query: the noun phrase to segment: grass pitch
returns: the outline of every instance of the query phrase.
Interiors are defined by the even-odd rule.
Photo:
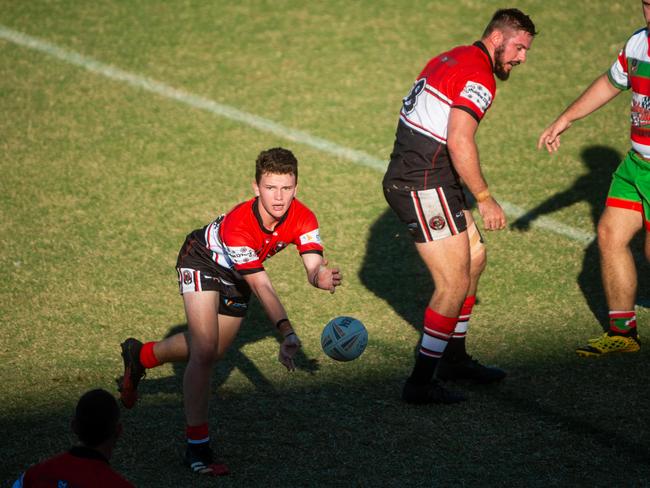
[[[234,474],[217,482],[225,486],[637,486],[650,485],[649,396],[643,376],[648,352],[596,360],[576,358],[573,348],[599,333],[604,306],[595,245],[531,226],[486,235],[489,259],[468,337],[471,354],[509,370],[507,381],[495,388],[462,387],[471,400],[461,406],[421,408],[399,402],[401,384],[411,367],[422,311],[433,288],[403,228],[388,210],[380,190],[381,172],[319,150],[121,82],[7,40],[0,40],[0,253],[0,262],[7,275],[0,285],[0,385],[1,479],[7,485],[29,464],[69,447],[68,420],[79,394],[93,386],[115,390],[114,378],[120,374],[119,342],[128,336],[155,340],[186,325],[175,282],[174,259],[186,233],[251,195],[252,163],[259,150],[278,145],[291,148],[301,161],[299,197],[317,212],[328,258],[342,268],[346,282],[334,296],[311,289],[293,249],[270,259],[267,267],[304,343],[298,371],[288,375],[276,361],[277,345],[272,328],[256,304],[228,356],[216,367],[212,392],[211,434]],[[387,1],[265,2],[81,2],[36,0],[29,2],[0,1],[0,24],[100,62],[387,161],[401,100],[426,61],[442,50],[477,39],[499,2],[459,0],[402,4]],[[615,165],[628,148],[628,93],[567,132],[560,154],[551,157],[534,149],[538,134],[592,79],[608,68],[624,41],[643,22],[638,2],[593,1],[587,4],[528,0],[516,5],[531,15],[540,32],[526,62],[500,88],[478,135],[484,170],[497,198],[586,233],[593,233]],[[124,412],[125,433],[112,464],[139,487],[212,486],[216,481],[196,478],[179,465],[183,445],[182,366],[167,365],[149,372],[138,408]],[[346,314],[363,320],[371,338],[364,356],[351,363],[334,363],[319,350],[319,333],[330,317]],[[641,264],[640,299],[650,298],[648,264]],[[638,309],[641,338],[650,324],[648,308]]]

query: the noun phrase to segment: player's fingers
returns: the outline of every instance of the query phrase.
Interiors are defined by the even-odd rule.
[[[548,137],[548,132],[546,129],[540,136],[537,143],[537,149],[539,150],[547,143]]]

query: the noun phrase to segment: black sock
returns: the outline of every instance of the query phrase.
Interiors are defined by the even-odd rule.
[[[427,384],[431,381],[432,378],[439,360],[438,358],[431,357],[421,353],[417,356],[412,373],[408,380],[410,383],[422,385]]]
[[[460,338],[451,338],[448,343],[443,355],[443,359],[446,361],[453,362],[460,361],[466,358],[468,355],[466,351],[465,336]]]

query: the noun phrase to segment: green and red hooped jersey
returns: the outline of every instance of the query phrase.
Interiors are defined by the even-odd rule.
[[[650,50],[647,27],[636,31],[628,40],[608,72],[609,81],[616,87],[622,90],[632,89],[631,108],[631,142],[633,149],[645,159],[650,159]]]

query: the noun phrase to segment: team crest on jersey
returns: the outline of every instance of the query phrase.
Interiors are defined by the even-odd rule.
[[[193,281],[193,277],[192,273],[188,270],[184,270],[183,273],[183,281],[184,285],[190,285]]]
[[[440,215],[436,215],[431,218],[429,222],[429,226],[434,230],[438,231],[443,229],[445,227],[446,223],[445,219]]]
[[[460,94],[460,96],[465,98],[475,104],[484,113],[489,107],[492,101],[492,95],[488,89],[483,85],[479,83],[468,81]]]

